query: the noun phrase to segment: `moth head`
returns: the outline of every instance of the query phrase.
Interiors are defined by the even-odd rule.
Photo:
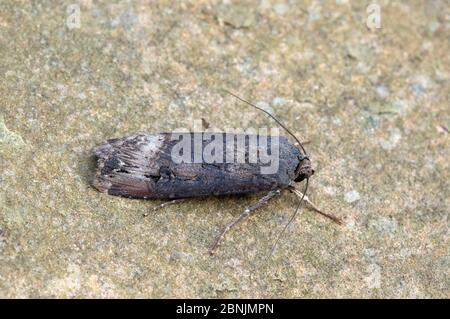
[[[312,176],[315,172],[308,157],[306,156],[302,156],[304,157],[299,158],[300,160],[299,164],[296,170],[296,177],[294,180],[295,182],[299,182]]]

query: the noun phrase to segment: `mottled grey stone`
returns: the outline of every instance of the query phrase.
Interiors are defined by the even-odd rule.
[[[445,1],[422,1],[382,4],[382,29],[369,30],[365,24],[367,3],[358,1],[310,1],[306,5],[292,1],[221,2],[173,1],[80,1],[81,28],[68,29],[66,7],[57,1],[0,1],[0,298],[277,298],[449,298],[449,155],[449,86],[450,44],[445,27]],[[131,200],[101,194],[90,186],[94,165],[90,150],[105,139],[124,136],[138,131],[167,132],[206,119],[212,126],[242,128],[275,126],[273,120],[221,91],[223,87],[254,103],[261,101],[303,142],[315,169],[307,194],[319,209],[344,219],[341,227],[303,206],[270,256],[275,240],[294,212],[298,198],[287,191],[231,230],[213,258],[207,252],[220,229],[263,195],[199,199],[165,207],[143,219],[142,215],[162,201]]]

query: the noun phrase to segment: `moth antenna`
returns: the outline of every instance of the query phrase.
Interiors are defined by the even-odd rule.
[[[303,193],[303,195],[298,204],[293,215],[291,217],[289,221],[284,227],[282,231],[281,231],[272,247],[269,255],[268,258],[272,255],[279,241],[284,233],[288,227],[292,222],[296,216],[298,212],[300,207],[303,202],[307,192],[309,183],[309,178],[306,178],[306,182],[305,189]]]
[[[296,136],[284,125],[274,116],[267,111],[259,107],[244,99],[225,89],[221,89],[223,90],[229,94],[233,96],[239,100],[263,112],[272,118],[279,125],[291,136],[294,138],[301,148],[305,156],[308,156],[302,144]]]

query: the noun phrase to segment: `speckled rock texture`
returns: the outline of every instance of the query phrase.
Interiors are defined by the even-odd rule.
[[[145,298],[178,297],[303,297],[450,298],[449,170],[450,146],[450,11],[448,1],[380,1],[381,28],[367,28],[367,1],[147,1],[0,1],[0,297]],[[310,182],[309,197],[321,208],[342,218],[346,224],[341,227],[303,208],[269,258],[271,246],[293,212],[297,199],[292,193],[283,194],[230,232],[214,258],[207,251],[221,227],[261,196],[197,199],[164,208],[144,219],[141,215],[162,201],[131,200],[101,194],[90,186],[94,165],[90,150],[104,140],[141,131],[156,132],[191,126],[194,120],[202,120],[217,128],[275,127],[272,120],[221,91],[224,87],[272,112],[304,142],[317,171]]]

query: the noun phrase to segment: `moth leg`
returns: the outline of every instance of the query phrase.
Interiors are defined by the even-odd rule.
[[[309,206],[312,210],[320,214],[321,215],[330,219],[334,222],[340,225],[344,224],[343,223],[342,220],[337,217],[334,216],[323,212],[312,202],[310,200],[306,195],[304,196],[303,197],[303,193],[294,187],[292,186],[288,188],[300,198],[304,197],[303,198],[303,199]]]
[[[163,203],[154,207],[153,207],[151,212],[154,212],[167,206],[174,204],[179,203],[186,200],[187,199],[183,198],[181,199],[176,199],[169,201]],[[145,217],[149,216],[150,212],[147,212],[143,214],[143,217]]]
[[[221,233],[217,237],[214,242],[210,250],[210,254],[214,254],[218,247],[221,243],[225,235],[231,228],[237,224],[246,217],[250,216],[253,212],[267,203],[268,201],[276,196],[280,195],[281,191],[278,189],[269,192],[268,194],[261,198],[258,202],[251,206],[245,209],[245,211],[238,216],[232,221],[224,227]]]

